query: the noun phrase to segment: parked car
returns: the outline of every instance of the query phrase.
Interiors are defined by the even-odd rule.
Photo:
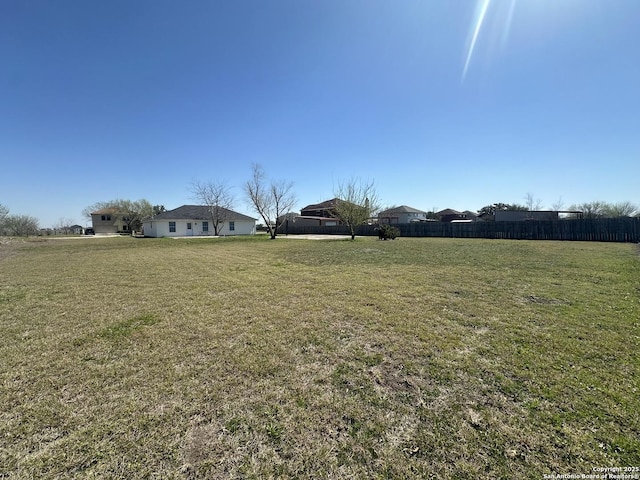
[[[84,232],[85,235],[95,235],[95,230],[92,228],[86,228]]]

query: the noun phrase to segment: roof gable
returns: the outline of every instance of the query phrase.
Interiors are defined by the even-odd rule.
[[[448,208],[435,213],[440,216],[447,215],[461,215],[462,213],[456,210]]]
[[[314,210],[331,209],[335,208],[336,205],[339,200],[340,199],[335,198],[316,204],[312,204],[308,205],[301,210]]]
[[[120,213],[118,209],[119,208],[111,207],[106,207],[90,213],[92,214],[90,215],[104,215],[106,214],[115,215]]]
[[[427,212],[420,210],[404,205],[400,206],[391,208],[379,213],[378,216],[382,216],[403,213],[419,213],[426,214]]]
[[[205,205],[184,205],[175,209],[163,212],[153,217],[153,220],[206,220],[211,220],[211,215],[209,207]],[[228,220],[237,221],[237,220],[252,221],[256,222],[256,219],[222,207],[218,207],[224,214],[223,216]]]

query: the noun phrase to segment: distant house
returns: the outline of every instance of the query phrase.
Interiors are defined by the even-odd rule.
[[[501,210],[495,210],[495,221],[555,221],[559,220],[559,211],[523,211]]]
[[[84,232],[84,227],[81,226],[76,224],[69,227],[68,226],[70,233],[78,235],[82,235]]]
[[[445,209],[436,213],[437,218],[442,222],[465,221],[471,220],[468,218],[466,213],[460,212],[453,209]]]
[[[382,224],[394,224],[418,222],[422,222],[427,221],[427,212],[404,205],[392,208],[391,208],[378,213],[378,222]]]
[[[147,219],[143,220],[143,227],[144,235],[148,237],[170,237],[193,236],[203,236],[214,235],[214,229],[209,207],[200,205],[184,205],[173,210],[166,211]],[[223,209],[225,221],[220,226],[219,235],[254,235],[256,230],[256,219],[227,209]]]
[[[466,219],[468,219],[475,222],[476,221],[478,220],[478,217],[476,213],[472,211],[466,210],[463,212],[461,212],[465,215]]]
[[[279,232],[286,233],[289,225],[304,226],[335,226],[340,223],[338,219],[334,217],[303,216],[297,214],[292,216],[288,215],[278,222],[279,226]]]
[[[128,232],[128,226],[123,217],[116,208],[105,208],[91,213],[92,226],[96,234],[103,234],[124,232]]]
[[[284,233],[286,234],[290,226],[335,226],[340,223],[338,219],[334,217],[308,216],[303,216],[293,212],[288,213],[277,218],[278,229],[278,233]]]
[[[322,202],[321,203],[308,205],[301,210],[300,217],[311,217],[334,218],[334,220],[337,216],[335,211],[336,205],[340,200],[336,198]]]
[[[335,198],[316,204],[308,205],[301,210],[300,216],[295,217],[296,224],[302,226],[330,226],[343,225],[344,223],[340,218],[336,210],[337,205],[341,202],[343,206],[349,204],[353,207],[363,209],[367,208],[336,198]],[[368,219],[366,223],[372,223],[372,219]]]

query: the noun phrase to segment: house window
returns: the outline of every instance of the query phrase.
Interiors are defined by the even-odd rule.
[[[109,221],[111,220],[111,216],[109,215],[102,215],[101,218],[102,221]]]
[[[129,227],[127,226],[129,225],[123,225],[122,228],[123,231],[127,231]]]
[[[202,228],[203,232],[208,232],[209,230],[208,222],[207,221],[203,221],[202,224]]]
[[[229,229],[230,231],[234,231],[235,229],[235,223],[234,221],[230,221],[229,224]]]
[[[187,224],[187,230],[192,230],[192,224],[193,223],[189,222]]]
[[[169,232],[176,232],[176,222],[174,221],[170,221],[169,224]]]

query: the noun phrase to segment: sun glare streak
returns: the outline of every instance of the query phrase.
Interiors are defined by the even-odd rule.
[[[464,82],[467,72],[475,47],[476,42],[484,20],[488,7],[490,3],[490,0],[483,0],[475,26],[472,38],[469,47],[463,71],[462,77],[462,81]]]
[[[507,41],[510,33],[512,21],[514,13],[515,8],[516,0],[511,0],[507,17],[505,24],[501,41],[501,47],[503,50],[506,46]]]

